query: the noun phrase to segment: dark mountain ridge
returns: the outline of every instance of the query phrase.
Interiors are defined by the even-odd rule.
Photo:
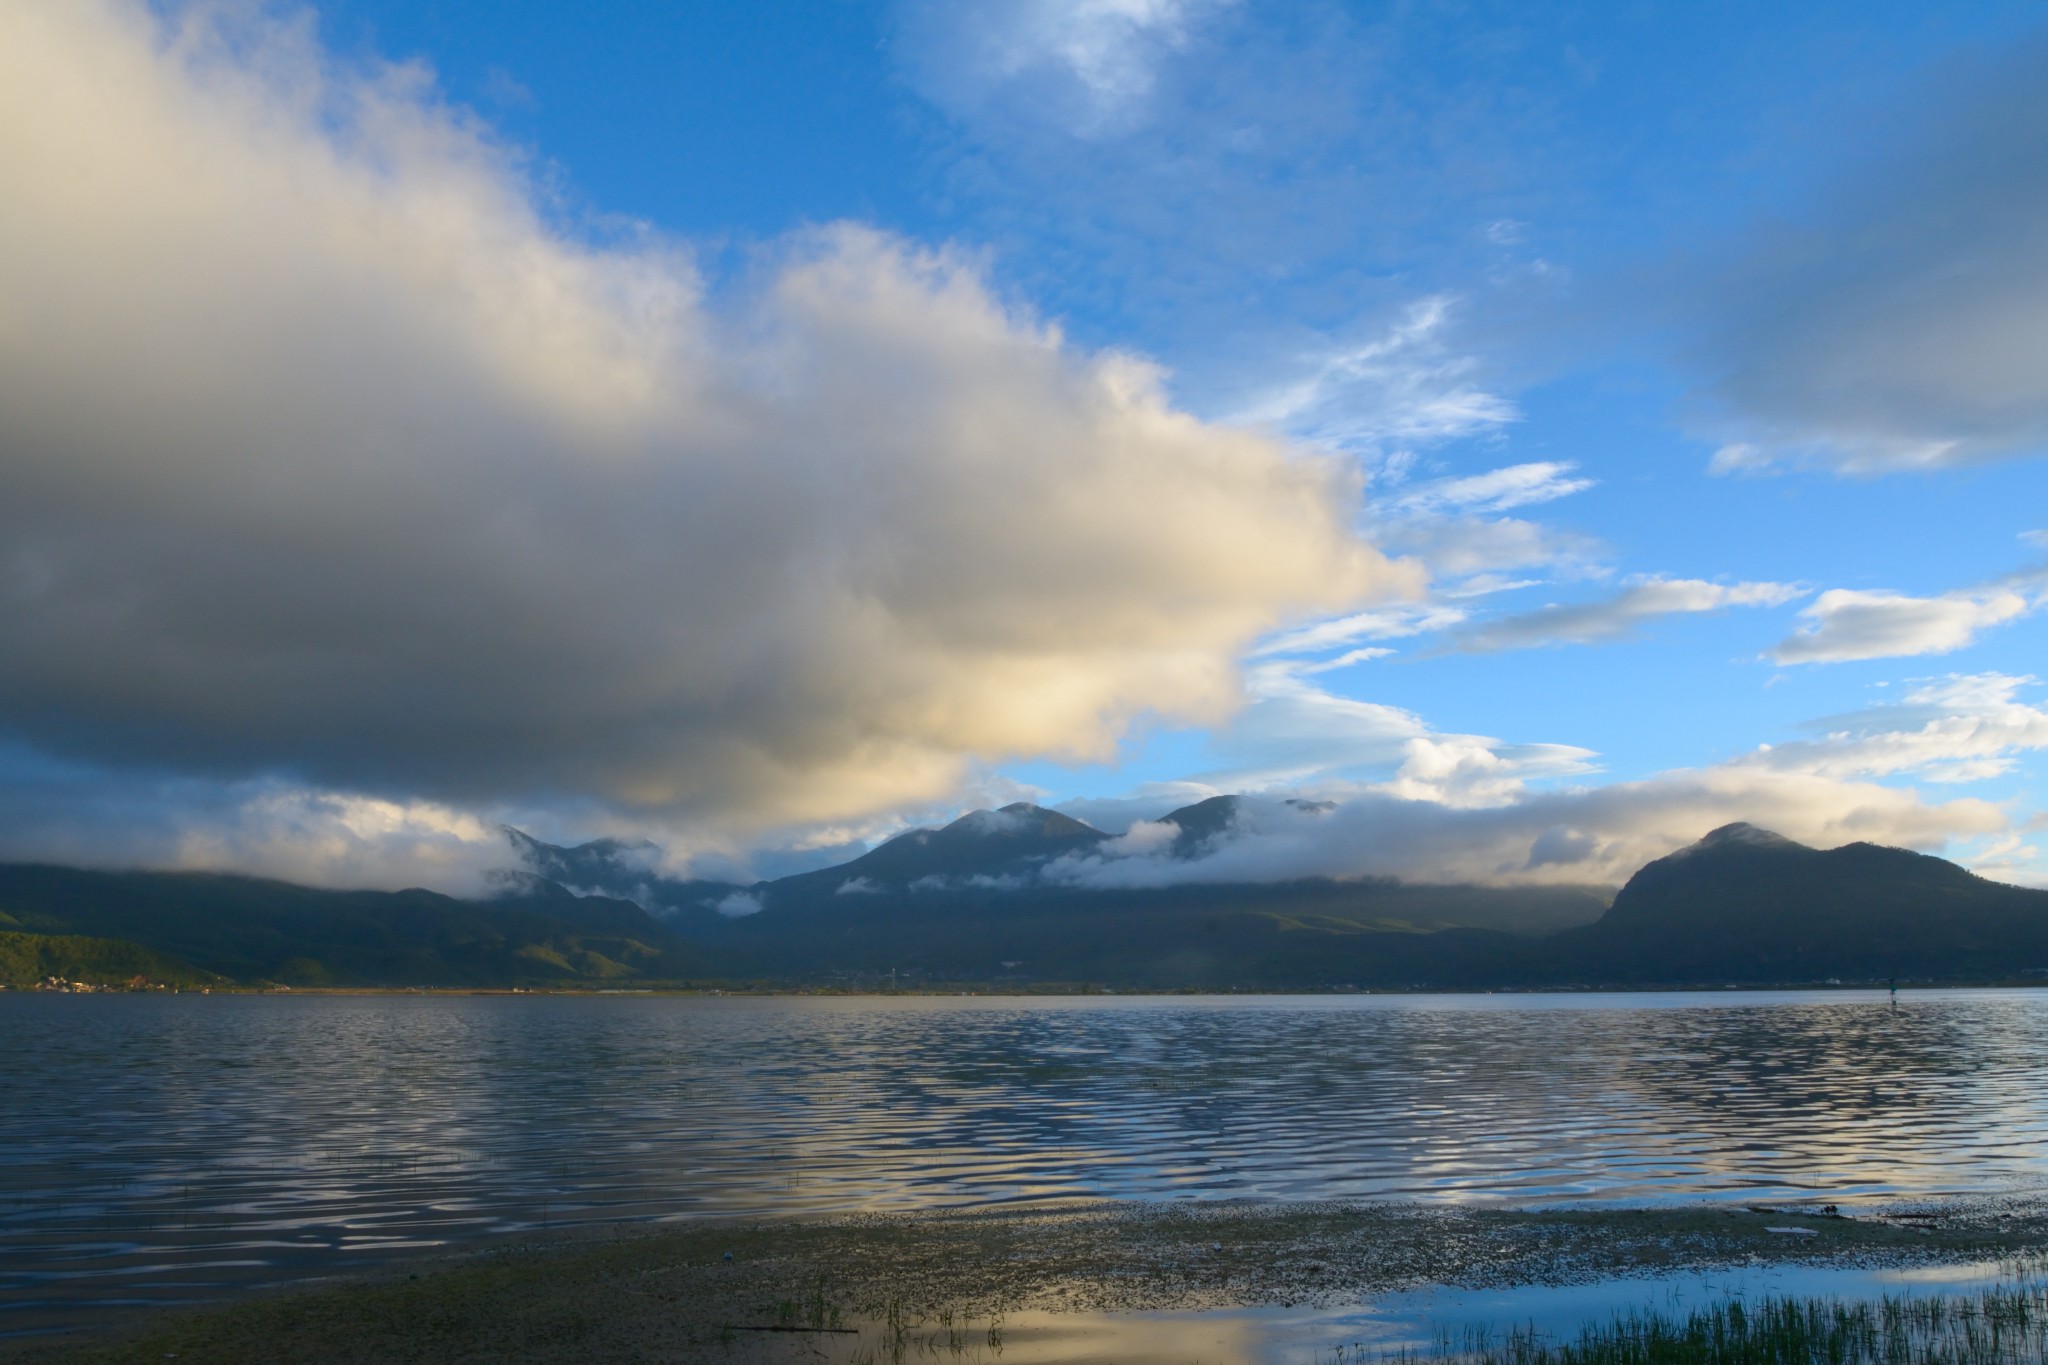
[[[1992,978],[2048,968],[2048,892],[1990,881],[1938,857],[1862,841],[1820,851],[1748,824],[1722,826],[1688,847],[1646,865],[1631,878],[1601,921],[1560,935],[1555,947],[1588,970],[1613,974],[1654,970],[1658,979],[1677,981],[1869,979],[1936,976]]]
[[[9,928],[44,936],[81,936],[141,945],[205,972],[240,981],[306,985],[559,985],[641,978],[676,979],[706,974],[710,964],[703,952],[628,901],[576,895],[538,878],[522,884],[519,895],[470,902],[428,891],[332,891],[255,878],[207,873],[105,872],[41,865],[0,865],[0,913]]]
[[[1031,874],[1058,856],[1086,851],[1110,839],[1105,833],[1063,814],[1020,801],[995,810],[976,810],[938,829],[913,829],[846,863],[760,885],[770,890],[802,893],[825,887],[835,894],[849,882],[902,890],[922,881],[1015,880]]]
[[[465,901],[425,891],[325,891],[244,877],[174,873],[111,873],[28,865],[0,866],[0,930],[100,942],[95,960],[133,962],[140,947],[173,966],[254,983],[365,985],[579,985],[671,982],[1084,984],[1150,989],[1478,988],[1783,984],[1832,980],[1999,980],[2048,971],[2048,892],[1990,882],[1940,858],[1859,842],[1823,852],[1746,825],[1727,826],[1639,871],[1609,904],[1600,888],[1421,885],[1384,880],[1187,884],[1136,890],[1091,888],[1040,875],[1064,857],[1093,855],[1112,837],[1055,812],[1020,804],[898,837],[842,865],[747,888],[748,915],[718,914],[702,899],[660,919],[625,897],[575,894],[538,867],[602,886],[620,849],[645,872],[644,849],[519,845],[527,865],[495,900]],[[1237,833],[1242,809],[1222,797],[1168,815],[1196,855]],[[739,892],[723,883],[666,882],[666,891],[701,897]]]

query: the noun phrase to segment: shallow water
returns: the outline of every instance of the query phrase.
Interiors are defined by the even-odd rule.
[[[1895,1008],[1878,993],[1066,999],[0,995],[0,1330],[36,1330],[112,1304],[179,1301],[531,1227],[714,1214],[975,1206],[1022,1200],[1390,1198],[1642,1202],[1978,1193],[2041,1186],[2048,1175],[2048,992],[1909,992]]]
[[[1343,1309],[1279,1308],[1173,1313],[1022,1313],[945,1323],[926,1321],[894,1335],[880,1324],[863,1323],[854,1339],[817,1338],[812,1351],[830,1362],[932,1362],[947,1365],[1232,1365],[1377,1365],[1403,1354],[1434,1359],[1483,1339],[1498,1343],[1511,1331],[1545,1342],[1575,1341],[1581,1330],[1632,1312],[1651,1311],[1682,1320],[1688,1312],[1732,1299],[1753,1303],[1765,1298],[1867,1300],[1951,1294],[2039,1281],[1996,1261],[1968,1265],[1895,1269],[1764,1265],[1557,1286],[1529,1286],[1492,1290],[1437,1290],[1376,1296],[1364,1304]]]

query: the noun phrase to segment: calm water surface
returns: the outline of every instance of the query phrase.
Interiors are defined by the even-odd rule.
[[[2048,991],[1907,993],[1897,1005],[1865,993],[1557,996],[1069,999],[137,996],[0,996],[0,1331],[40,1330],[109,1304],[175,1301],[364,1263],[400,1251],[548,1225],[728,1214],[982,1206],[1017,1200],[1402,1198],[1642,1202],[1983,1192],[2048,1185]]]

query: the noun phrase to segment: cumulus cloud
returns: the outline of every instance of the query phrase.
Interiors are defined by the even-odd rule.
[[[1627,636],[1645,622],[1662,616],[1709,612],[1737,606],[1780,606],[1807,591],[1794,585],[1763,582],[1720,584],[1700,580],[1647,577],[1635,580],[1615,596],[1589,603],[1547,606],[1536,611],[1481,623],[1453,636],[1445,647],[1462,652],[1489,652],[1571,644],[1593,644]]]
[[[1734,438],[1713,459],[1716,472],[1754,471],[1806,460],[1862,473],[1929,468],[2048,449],[2048,266],[2041,228],[2048,215],[2048,38],[2037,35],[1992,57],[1952,66],[1867,120],[1882,148],[1832,184],[1798,218],[1757,229],[1741,258],[1716,274],[1699,304],[1705,332],[1695,351]]]
[[[1213,720],[1237,701],[1236,651],[1280,622],[1417,586],[1349,529],[1359,486],[1343,466],[1175,412],[1148,366],[1117,354],[1083,354],[994,298],[967,264],[855,228],[828,229],[784,247],[753,288],[712,307],[686,259],[658,242],[592,248],[550,227],[510,158],[407,69],[340,72],[292,30],[199,17],[168,28],[137,2],[33,0],[0,8],[0,548],[0,725],[51,753],[231,780],[277,772],[308,788],[451,806],[555,798],[645,816],[763,822],[833,819],[943,795],[977,758],[1107,754],[1131,714]]]
[[[2023,579],[1929,597],[1916,597],[1892,592],[1837,589],[1826,591],[1799,613],[1805,624],[1771,650],[1770,657],[1780,663],[1823,663],[1948,653],[1971,645],[1982,631],[2028,614],[2046,601],[2036,575],[2031,583]]]

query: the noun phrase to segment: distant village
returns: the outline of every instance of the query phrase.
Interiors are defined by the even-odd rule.
[[[19,989],[47,993],[167,992],[177,992],[179,988],[138,975],[123,982],[106,982],[96,983],[48,975],[31,986]],[[17,989],[0,982],[0,991]],[[199,993],[210,993],[209,988],[200,988]]]

